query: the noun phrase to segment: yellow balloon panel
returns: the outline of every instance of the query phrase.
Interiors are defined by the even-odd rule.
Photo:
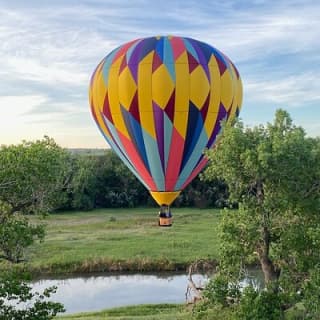
[[[161,65],[152,75],[152,95],[153,99],[157,104],[157,105],[163,109],[165,108],[173,92],[174,88],[175,88],[174,83],[165,65]]]
[[[152,66],[151,62],[153,57],[153,53],[151,53],[139,64],[138,71],[138,97],[139,109],[140,121],[141,125],[144,129],[152,138],[156,138],[155,128],[153,118],[152,95]]]
[[[91,106],[92,108],[97,122],[102,131],[109,137],[110,135],[108,128],[106,127],[103,119],[102,118],[102,114],[105,96],[106,96],[107,88],[103,79],[102,71],[103,63],[102,61],[99,66],[98,66],[95,74],[93,78],[92,79],[92,84],[95,88],[95,90],[94,91],[90,90],[90,96]]]
[[[190,88],[190,76],[187,55],[184,51],[184,53],[180,55],[175,64],[176,85],[175,90],[176,90],[175,99],[175,111],[182,111],[184,112],[189,110]],[[179,128],[178,131],[180,131]]]
[[[190,99],[193,103],[198,109],[201,109],[205,102],[208,96],[210,88],[209,82],[204,70],[202,66],[200,65],[194,69],[190,75]]]
[[[227,69],[221,77],[221,101],[228,112],[231,107],[232,101],[234,97],[234,92],[232,76],[228,70]]]
[[[129,110],[132,101],[134,96],[135,95],[137,90],[137,86],[135,81],[132,76],[131,71],[130,73],[129,67],[125,67],[123,71],[120,74],[118,80],[119,90],[118,88],[119,97],[119,101],[122,106],[127,110]]]
[[[214,127],[216,122],[216,114],[217,115],[219,111],[219,107],[221,99],[220,92],[221,94],[221,85],[220,74],[218,66],[216,61],[214,57],[212,56],[210,60],[209,67],[210,76],[211,80],[210,87],[210,98],[208,110],[208,114],[214,114],[215,118],[213,120],[210,116],[206,117],[204,124],[207,135],[209,136],[213,130]]]
[[[190,93],[190,78],[188,62],[187,54],[183,53],[177,60],[175,64],[176,85],[175,90],[175,97],[174,120],[174,127],[180,135],[180,136],[184,137],[186,133],[187,128]]]
[[[176,110],[174,116],[174,127],[180,135],[182,137],[184,137],[186,135],[187,125],[188,120],[189,112],[180,111]]]

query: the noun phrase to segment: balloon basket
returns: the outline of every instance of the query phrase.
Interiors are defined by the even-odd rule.
[[[159,212],[159,218],[158,225],[161,227],[168,227],[172,226],[172,222],[173,220],[172,215],[170,209],[171,208],[167,205],[162,205]]]

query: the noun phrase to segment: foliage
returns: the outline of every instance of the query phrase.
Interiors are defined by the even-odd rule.
[[[95,155],[78,155],[73,158],[73,175],[72,182],[69,189],[69,196],[71,200],[70,208],[84,210],[92,209],[98,207],[120,208],[121,207],[131,207],[139,205],[145,205],[149,196],[148,192],[129,170],[125,166],[117,156],[110,149],[103,154]]]
[[[221,274],[217,274],[214,278],[210,280],[205,289],[203,295],[206,300],[210,303],[215,305],[219,305],[223,307],[229,306],[229,305],[233,304],[239,300],[240,296],[240,287],[239,282],[232,282],[229,278]]]
[[[279,320],[284,319],[284,313],[282,307],[283,303],[281,294],[272,290],[264,290],[260,291],[255,288],[251,286],[247,286],[243,291],[239,305],[235,317],[238,320]]]
[[[305,280],[305,281],[302,292],[303,292],[303,297],[302,302],[304,306],[307,311],[305,317],[305,319],[320,319],[320,307],[319,303],[320,299],[320,267],[318,264],[310,273],[310,278]]]
[[[68,191],[70,198],[71,203],[70,207],[72,208],[84,210],[92,210],[95,206],[95,200],[97,191],[96,180],[96,169],[94,161],[94,157],[91,155],[86,156],[73,157],[72,162],[72,179]]]
[[[235,122],[233,126],[225,123],[223,133],[215,150],[207,152],[210,162],[203,176],[207,179],[223,179],[228,186],[230,201],[239,203],[239,210],[224,210],[220,228],[220,272],[225,275],[232,281],[236,279],[240,270],[248,265],[256,262],[260,264],[268,290],[261,292],[257,292],[251,288],[245,291],[241,304],[243,309],[247,305],[256,305],[257,312],[262,310],[259,306],[269,299],[273,303],[280,291],[286,296],[286,304],[281,307],[288,308],[302,299],[298,293],[306,290],[304,284],[314,266],[320,261],[319,245],[320,241],[320,222],[319,218],[320,204],[320,140],[307,137],[303,129],[294,125],[288,113],[279,109],[272,124],[246,129],[240,121]]]
[[[10,214],[10,210],[5,205],[0,203],[0,252],[3,252],[2,258],[14,263],[22,262],[25,253],[25,249],[33,244],[36,239],[43,240],[45,233],[44,225],[37,224],[33,224],[23,215],[18,213]]]
[[[217,208],[222,208],[228,204],[228,192],[226,184],[222,180],[216,179],[209,181],[203,181],[197,176],[181,193],[174,203],[174,206],[183,207],[189,207],[206,208],[210,207]]]
[[[3,146],[0,149],[0,248],[3,254],[1,257],[14,263],[21,261],[24,257],[24,252],[26,248],[33,244],[36,239],[44,239],[44,226],[30,223],[24,214],[45,213],[57,205],[57,199],[61,200],[60,196],[61,192],[68,182],[70,173],[68,165],[69,158],[69,154],[48,137],[44,137],[44,139],[34,142],[29,142],[25,141],[19,145]]]
[[[59,210],[63,209],[90,210],[96,208],[116,208],[144,206],[154,206],[155,204],[148,191],[142,184],[124,164],[112,150],[108,149],[103,151],[95,152],[84,151],[72,152],[69,161],[69,167],[71,168],[72,176],[70,183],[64,193],[65,197],[68,198],[67,203],[60,203]],[[189,206],[201,208],[206,208],[211,207],[220,208],[228,203],[228,193],[226,184],[219,180],[207,181],[205,182],[196,177],[179,196],[173,204],[174,207],[185,207]]]
[[[0,201],[9,204],[11,208],[11,213],[17,212],[28,213],[38,213],[36,212],[46,213],[51,209],[56,207],[57,202],[61,203],[62,199],[60,198],[62,191],[68,184],[70,175],[70,168],[68,167],[70,154],[66,151],[58,146],[54,141],[48,137],[44,137],[44,139],[33,142],[24,141],[20,144],[16,145],[4,146],[0,147]]]
[[[41,293],[34,293],[25,278],[21,278],[21,275],[14,273],[0,274],[0,319],[5,320],[48,320],[53,318],[60,312],[64,312],[63,306],[59,303],[48,301],[51,295],[56,292],[56,287],[51,287],[46,289]]]
[[[45,137],[44,139],[34,142],[24,142],[18,145],[4,146],[0,147],[0,246],[1,258],[14,263],[20,262],[24,257],[26,248],[32,245],[36,239],[42,240],[45,234],[44,225],[31,223],[25,214],[46,213],[62,201],[60,195],[68,183],[70,172],[68,167],[69,161],[69,153],[59,147],[52,139]],[[21,278],[21,274],[12,273],[8,274],[2,273],[0,277],[0,318],[6,320],[26,320],[30,319],[47,320],[51,319],[59,312],[64,312],[62,304],[47,301],[51,294],[55,292],[55,288],[48,288],[42,293],[33,293],[31,288],[25,280]]]

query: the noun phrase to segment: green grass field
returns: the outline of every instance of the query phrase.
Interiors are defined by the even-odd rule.
[[[136,208],[134,209],[104,209],[87,212],[64,212],[51,215],[44,220],[47,225],[47,234],[44,242],[36,244],[29,250],[27,268],[35,273],[42,274],[107,271],[157,271],[184,270],[187,265],[196,260],[202,258],[215,261],[217,257],[217,223],[219,219],[219,210],[209,209],[199,209],[181,208],[173,209],[174,222],[172,227],[157,227],[157,208]]]

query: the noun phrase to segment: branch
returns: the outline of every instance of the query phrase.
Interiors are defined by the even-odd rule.
[[[1,182],[0,185],[0,189],[4,189],[11,185],[15,184],[17,182],[15,181],[10,181],[8,182]]]
[[[188,269],[188,284],[187,289],[185,295],[187,303],[194,304],[199,301],[203,300],[202,290],[203,291],[205,286],[201,285],[196,285],[196,284],[193,279],[192,276],[195,272],[202,272],[212,270],[214,269],[214,265],[206,260],[200,259],[191,264]]]
[[[319,192],[320,190],[320,182],[317,182],[313,184],[310,189],[305,192],[303,196],[305,197],[303,198],[306,198],[312,194],[314,192]]]

